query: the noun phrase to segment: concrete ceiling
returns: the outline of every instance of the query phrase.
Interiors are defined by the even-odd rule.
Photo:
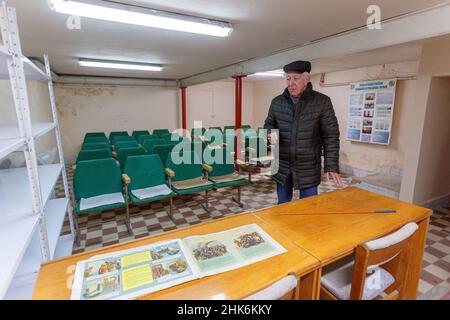
[[[376,1],[370,0],[248,0],[244,1],[238,0],[115,0],[120,2],[226,21],[233,23],[234,31],[229,38],[220,38],[177,32],[82,18],[81,23],[81,30],[67,30],[66,25],[67,16],[52,11],[45,0],[7,0],[7,4],[17,9],[23,51],[27,56],[40,58],[45,53],[49,54],[53,70],[58,74],[175,79],[180,79],[210,70],[253,58],[266,56],[278,51],[297,46],[308,42],[365,25],[367,17],[366,8],[371,4],[377,4],[381,7],[382,19],[388,18],[426,8],[443,2],[443,0],[380,0]],[[102,59],[147,62],[165,65],[163,72],[138,72],[82,68],[77,63],[77,59],[82,57]]]

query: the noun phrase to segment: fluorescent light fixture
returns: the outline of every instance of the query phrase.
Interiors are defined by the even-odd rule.
[[[163,66],[159,65],[140,63],[129,62],[115,61],[101,60],[93,59],[79,59],[79,64],[84,67],[110,68],[113,69],[137,70],[142,71],[161,71]]]
[[[252,75],[253,76],[265,76],[278,77],[282,77],[284,76],[284,72],[281,70],[274,70],[272,71],[262,72],[258,72]]]
[[[220,37],[227,37],[232,33],[233,29],[230,23],[195,17],[173,13],[151,9],[129,5],[109,1],[95,0],[49,0],[51,5],[52,9],[60,13],[77,16],[123,23],[163,29],[194,33]]]

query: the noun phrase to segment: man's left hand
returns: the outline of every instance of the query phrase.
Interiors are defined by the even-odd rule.
[[[326,176],[328,180],[332,179],[336,187],[343,187],[343,184],[341,179],[340,174],[333,172],[326,172]]]

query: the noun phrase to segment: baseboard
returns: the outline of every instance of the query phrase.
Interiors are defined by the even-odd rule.
[[[426,207],[431,209],[435,209],[443,207],[449,205],[450,201],[450,192],[449,194],[433,198],[419,203],[420,206]]]

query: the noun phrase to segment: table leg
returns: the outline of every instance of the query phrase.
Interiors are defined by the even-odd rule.
[[[301,277],[300,276],[298,295],[297,300],[319,300],[320,296],[320,289],[321,269],[319,268]]]

